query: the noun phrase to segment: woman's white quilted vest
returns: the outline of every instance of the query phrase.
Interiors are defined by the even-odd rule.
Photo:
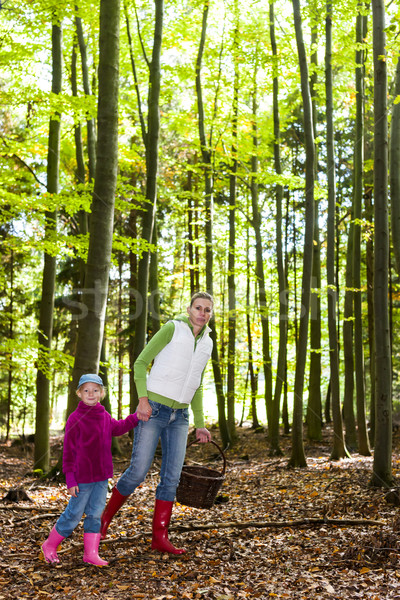
[[[201,338],[195,344],[195,339],[189,326],[183,321],[174,320],[175,330],[171,340],[156,357],[147,380],[147,390],[156,393],[180,403],[189,404],[201,383],[201,377],[207,362],[211,355],[213,342],[209,336],[210,329],[207,327]]]

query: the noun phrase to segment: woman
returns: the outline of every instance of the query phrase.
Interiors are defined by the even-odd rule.
[[[104,538],[112,518],[129,496],[144,480],[152,463],[159,439],[161,439],[162,459],[159,484],[157,488],[152,530],[152,549],[173,554],[182,554],[186,550],[174,547],[168,538],[168,529],[177,488],[185,456],[189,423],[188,406],[192,407],[197,440],[203,443],[211,440],[211,434],[204,426],[202,394],[202,381],[205,368],[212,351],[212,341],[209,335],[210,330],[207,325],[212,315],[213,305],[212,296],[205,292],[197,292],[192,298],[186,315],[182,315],[167,323],[156,333],[136,360],[134,366],[134,376],[139,399],[136,414],[140,422],[135,432],[130,465],[113,488],[112,495],[102,516],[101,538]],[[147,368],[154,359],[154,363],[146,382]]]

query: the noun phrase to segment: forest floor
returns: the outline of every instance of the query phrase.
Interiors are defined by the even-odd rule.
[[[146,481],[116,515],[106,539],[100,546],[100,555],[109,561],[109,567],[96,567],[83,563],[82,523],[59,549],[60,564],[52,565],[44,561],[41,545],[68,501],[65,484],[38,479],[32,472],[32,445],[0,445],[0,599],[65,599],[100,598],[106,600],[148,600],[191,599],[217,600],[264,599],[400,599],[400,522],[398,506],[388,503],[384,489],[369,488],[373,458],[356,455],[335,463],[329,460],[331,432],[326,428],[323,443],[306,445],[307,469],[288,469],[290,437],[282,437],[283,457],[269,458],[265,434],[241,428],[238,445],[226,452],[227,464],[226,478],[218,498],[221,502],[208,509],[190,508],[176,503],[169,535],[174,543],[186,547],[187,553],[180,556],[163,555],[150,549],[152,512],[159,467],[158,457]],[[213,445],[194,445],[187,451],[191,461],[222,470],[220,455]],[[131,440],[126,435],[121,440],[122,456],[114,459],[115,481],[129,463]],[[400,433],[394,437],[393,474],[398,478],[400,466]],[[29,499],[12,502],[4,499],[11,488],[26,490]],[[52,440],[52,456],[56,459],[61,451],[61,437]],[[218,442],[218,432],[214,429],[213,437]]]

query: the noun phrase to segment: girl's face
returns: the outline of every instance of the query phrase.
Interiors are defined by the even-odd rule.
[[[100,402],[104,395],[104,388],[98,384],[90,382],[83,384],[77,391],[77,396],[88,406],[95,406],[99,402]]]
[[[212,315],[213,306],[211,301],[207,299],[202,298],[198,298],[194,300],[192,305],[187,308],[189,319],[194,329],[199,331],[202,327],[208,323]]]

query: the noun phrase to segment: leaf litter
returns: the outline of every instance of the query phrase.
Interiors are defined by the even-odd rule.
[[[281,437],[284,456],[270,458],[265,434],[241,427],[237,446],[225,452],[228,463],[226,478],[215,504],[211,509],[199,509],[175,504],[169,535],[175,544],[185,547],[188,553],[180,556],[163,555],[150,550],[152,511],[160,464],[158,456],[146,480],[116,515],[110,527],[108,537],[100,545],[100,555],[109,561],[109,567],[100,568],[83,563],[83,529],[81,523],[59,549],[60,564],[50,565],[44,561],[41,545],[68,501],[65,484],[36,478],[32,471],[32,447],[0,444],[0,567],[0,600],[19,598],[46,599],[79,599],[83,596],[105,600],[181,600],[300,599],[355,599],[386,600],[400,598],[400,522],[399,505],[386,499],[386,490],[369,487],[373,459],[355,454],[350,458],[335,462],[330,461],[329,428],[324,428],[324,442],[307,445],[307,469],[288,469],[290,437]],[[188,452],[190,462],[220,468],[220,456],[205,446],[195,445]],[[130,441],[128,435],[121,439],[122,458],[114,459],[115,482],[129,463]],[[397,478],[400,461],[400,437],[394,434],[393,475]],[[28,499],[11,501],[5,499],[10,490],[25,490]],[[54,448],[54,462],[58,461],[59,441]],[[218,443],[218,432],[215,428],[212,435]]]

